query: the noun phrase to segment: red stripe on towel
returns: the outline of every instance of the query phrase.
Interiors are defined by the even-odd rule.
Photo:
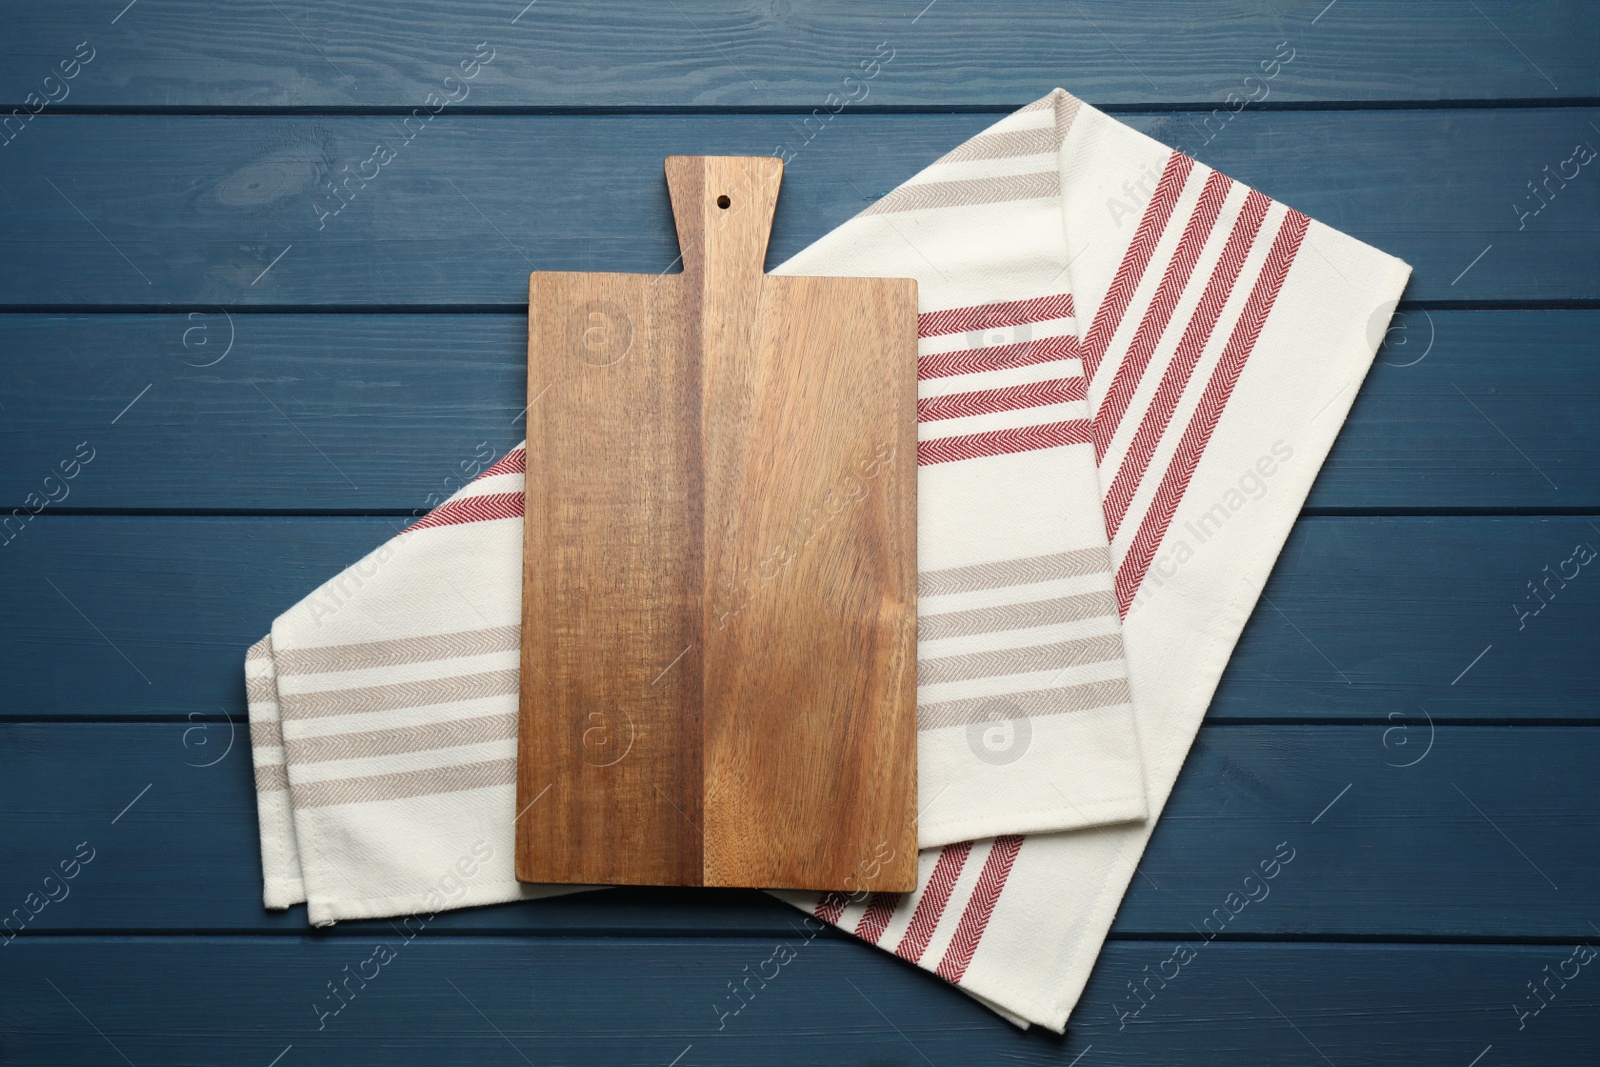
[[[1151,302],[1095,416],[1097,461],[1104,457],[1110,442],[1148,368],[1151,359],[1189,282],[1202,250],[1209,239],[1233,182],[1214,171],[1207,179],[1201,196]]]
[[[865,912],[855,931],[855,936],[872,943],[876,943],[883,933],[902,898],[902,893],[874,893],[870,898]]]
[[[989,431],[920,441],[918,445],[918,462],[919,466],[1086,443],[1091,440],[1092,429],[1088,419],[1079,419],[1019,428]]]
[[[997,901],[1003,889],[1024,838],[1015,834],[996,838],[986,859],[977,884],[967,904],[952,940],[936,970],[937,974],[953,983],[961,980],[983,936]]]
[[[449,501],[430,512],[402,532],[410,532],[427,528],[504,519],[522,519],[525,507],[525,493],[519,492],[478,495]]]
[[[918,401],[918,422],[927,422],[1084,400],[1087,393],[1087,379],[1078,376],[925,398]]]
[[[1057,336],[1009,344],[925,355],[918,358],[918,379],[922,380],[1007,369],[1079,358],[1079,347],[1075,338],[1068,336]]]
[[[1154,192],[1142,216],[1138,227],[1088,333],[1083,356],[1086,376],[1092,379],[1151,260],[1195,161],[1186,155],[1174,152],[1169,158]]]
[[[993,303],[924,312],[918,316],[918,337],[926,338],[974,330],[1000,328],[1074,316],[1073,300],[1068,292],[1024,300]]]
[[[1116,590],[1121,613],[1125,617],[1196,468],[1277,297],[1310,222],[1304,214],[1291,210],[1284,220],[1248,301],[1163,477],[1155,497],[1116,575]]]
[[[933,936],[971,849],[971,842],[961,842],[942,849],[904,935],[894,951],[899,956],[913,963],[919,962]]]
[[[1248,196],[1228,242],[1153,397],[1122,460],[1104,503],[1108,535],[1115,537],[1148,466],[1197,365],[1259,233],[1261,224],[1272,201],[1254,190]]]

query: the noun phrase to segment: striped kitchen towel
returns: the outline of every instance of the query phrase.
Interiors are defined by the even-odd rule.
[[[1219,174],[1058,91],[976,135],[778,269],[780,273],[917,277],[922,306],[919,354],[919,889],[909,896],[781,893],[790,903],[943,977],[1015,1022],[1063,1030],[1238,635],[1370,363],[1410,271],[1405,265]],[[311,922],[422,912],[571,890],[519,885],[510,877],[523,453],[517,449],[433,512],[282,615],[246,659],[268,907],[308,901]]]

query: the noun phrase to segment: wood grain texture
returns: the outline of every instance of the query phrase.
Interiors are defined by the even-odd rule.
[[[669,315],[650,315],[646,291],[669,302],[683,289],[680,276],[572,275],[560,279],[533,274],[529,324],[529,457],[524,547],[517,874],[524,879],[592,883],[699,884],[701,868],[700,659],[684,653],[699,631],[700,473],[695,452],[699,434],[684,420],[698,386],[692,365],[682,360],[686,325]]]
[[[1375,0],[1360,5],[1301,0],[1270,6],[1251,0],[1056,3],[1036,0],[994,5],[861,4],[845,0],[801,0],[730,5],[701,0],[647,6],[628,0],[576,3],[413,0],[403,5],[353,0],[330,6],[305,0],[216,8],[202,0],[140,4],[118,20],[88,0],[71,0],[10,10],[0,60],[0,99],[15,107],[87,35],[100,53],[70,85],[63,107],[418,108],[429,93],[459,95],[458,83],[440,84],[480,40],[497,51],[458,106],[470,108],[559,107],[786,107],[807,114],[835,92],[858,108],[1020,106],[1059,84],[1097,103],[1202,102],[1222,107],[1285,41],[1295,57],[1270,80],[1266,102],[1541,100],[1600,95],[1593,59],[1594,19],[1581,5],[1548,0]],[[893,54],[866,86],[840,84],[865,58]]]
[[[659,176],[660,159],[688,145],[717,154],[765,154],[793,132],[793,116],[452,115],[447,111],[402,147],[391,116],[280,117],[55,115],[46,110],[0,160],[0,305],[156,305],[431,307],[486,303],[520,310],[534,256],[544,269],[659,273],[679,254]],[[1526,184],[1567,159],[1600,121],[1600,108],[1445,110],[1253,111],[1238,112],[1208,142],[1201,133],[1209,112],[1126,113],[1117,118],[1166,143],[1186,146],[1201,162],[1413,265],[1406,300],[1555,302],[1600,299],[1594,263],[1600,201],[1575,182],[1521,228],[1514,204],[1533,204]],[[846,109],[789,164],[771,246],[772,264],[790,257],[1000,118],[1002,114],[854,114]],[[364,164],[380,140],[398,153],[335,217],[319,221],[318,210],[334,203],[325,183]]]
[[[670,157],[665,168],[682,247],[683,272],[653,276],[534,272],[530,280],[528,461],[519,786],[518,876],[532,882],[748,886],[907,891],[915,882],[915,283],[899,279],[766,277],[762,269],[782,168],[776,158]],[[610,747],[589,744],[603,730]]]
[[[920,1064],[1035,1067],[1093,1063],[1121,1067],[1218,1067],[1231,1063],[1416,1067],[1421,1049],[1436,1063],[1467,1066],[1491,1044],[1494,1067],[1544,1067],[1589,1064],[1600,992],[1592,961],[1520,1032],[1511,1006],[1574,952],[1574,942],[1526,945],[1208,943],[1188,932],[1193,959],[1133,1018],[1131,990],[1174,954],[1174,940],[1109,942],[1066,1036],[1014,1027],[952,987],[872,947],[816,935],[799,921],[780,937],[659,940],[639,937],[457,938],[424,931],[410,940],[392,930],[366,938],[193,937],[21,940],[0,953],[8,1056],[23,1064],[121,1064],[108,1040],[134,1063],[268,1064],[291,1046],[280,1065],[468,1064],[505,1067],[529,1064],[678,1065]],[[783,948],[794,954],[774,978],[738,999],[730,991]],[[393,954],[369,965],[379,943]],[[377,976],[357,985],[357,970]]]

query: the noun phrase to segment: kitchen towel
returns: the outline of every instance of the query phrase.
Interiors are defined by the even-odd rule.
[[[973,137],[778,269],[778,273],[909,276],[919,279],[919,573],[919,891],[900,895],[780,894],[785,900],[949,980],[1014,1021],[1063,1030],[1231,650],[1375,352],[1408,274],[1407,266],[1162,146],[1059,90]],[[268,907],[307,901],[311,922],[423,912],[573,890],[516,884],[511,867],[523,452],[517,449],[427,516],[282,615],[245,659]]]

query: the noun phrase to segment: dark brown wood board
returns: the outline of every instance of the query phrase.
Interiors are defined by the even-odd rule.
[[[530,278],[527,472],[516,873],[525,882],[696,885],[904,892],[915,888],[916,284],[910,279],[765,276],[763,264],[783,166],[777,158],[670,156],[665,167],[682,253],[682,273],[654,275],[536,272]]]

